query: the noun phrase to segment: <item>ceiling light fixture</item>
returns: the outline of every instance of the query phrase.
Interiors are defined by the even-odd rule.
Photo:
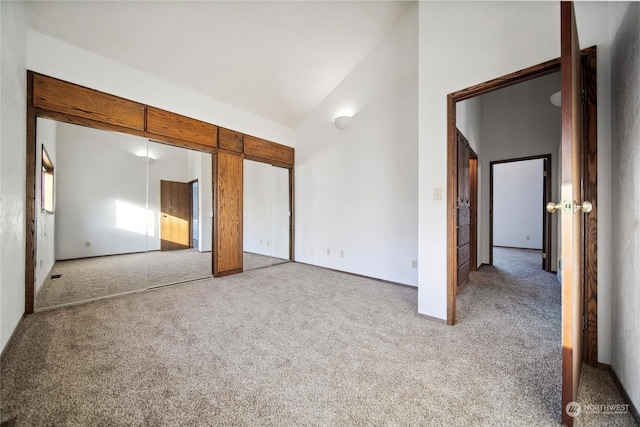
[[[344,129],[348,127],[350,125],[352,116],[343,115],[341,116],[335,117],[334,122],[335,125],[340,129]]]
[[[154,162],[155,159],[151,157],[144,155],[139,155],[138,158],[141,162],[148,165]]]

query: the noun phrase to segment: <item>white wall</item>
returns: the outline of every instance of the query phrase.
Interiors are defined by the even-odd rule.
[[[55,169],[57,166],[57,123],[51,120],[39,118],[37,122],[36,151],[36,173],[35,182],[36,220],[36,257],[35,280],[35,293],[39,291],[55,262],[55,198],[57,195],[57,176]],[[41,193],[41,181],[40,177],[42,160],[42,147],[44,146],[48,155],[54,166],[54,214],[42,212]]]
[[[289,259],[289,174],[287,169],[273,166],[269,164],[244,159],[243,218],[243,251],[285,259]]]
[[[296,228],[295,257],[298,261],[412,285],[417,285],[417,271],[411,265],[417,258],[417,60],[418,45],[417,6],[413,5],[389,34],[321,103],[298,127],[295,133],[296,155]],[[344,111],[353,113],[352,123],[347,129],[339,130],[333,123],[333,119]]]
[[[613,133],[612,160],[615,168],[612,180],[613,222],[612,348],[611,365],[636,408],[640,408],[640,317],[637,312],[640,305],[640,267],[637,261],[640,257],[640,62],[640,3],[612,5],[612,36],[614,42],[612,52],[612,114]]]
[[[544,161],[540,159],[524,161],[494,164],[493,175],[493,245],[498,246],[534,249],[543,249],[543,186]]]
[[[263,255],[270,255],[271,251],[271,185],[271,172],[272,166],[267,164],[245,159],[243,166],[243,181],[244,185],[243,192],[243,247],[244,251]]]
[[[271,176],[271,180],[272,186],[271,190],[272,200],[271,206],[272,210],[272,236],[273,241],[272,256],[281,259],[289,259],[290,247],[290,218],[291,214],[290,209],[289,174],[289,170],[281,167],[272,167]]]
[[[213,216],[213,200],[212,165],[212,157],[210,154],[200,153],[200,161],[201,165],[199,183],[200,223],[200,251],[205,252],[212,250]]]
[[[56,258],[61,260],[124,253],[143,252],[147,250],[146,225],[146,165],[140,162],[137,156],[146,153],[147,139],[68,124],[59,123],[56,173],[57,179],[56,204]],[[157,234],[152,245],[158,246]]]
[[[0,1],[0,8],[0,143],[0,330],[0,346],[3,350],[6,344],[23,314],[25,305],[25,218],[25,170],[26,110],[26,16],[23,3]]]

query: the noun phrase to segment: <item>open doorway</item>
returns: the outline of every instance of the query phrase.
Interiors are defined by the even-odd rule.
[[[586,329],[583,332],[583,347],[584,362],[596,366],[598,349],[597,340],[597,169],[597,135],[596,128],[597,106],[596,83],[596,47],[582,49],[581,55],[582,67],[582,83],[584,99],[583,154],[582,161],[583,177],[582,200],[592,200],[594,207],[585,224],[583,232],[584,246],[583,298]],[[464,111],[462,104],[477,102],[481,95],[492,94],[500,90],[525,82],[547,76],[560,70],[560,57],[510,74],[451,93],[447,97],[447,168],[447,210],[448,214],[447,231],[447,324],[452,325],[456,323],[457,267],[458,258],[457,249],[457,217],[456,213],[458,172],[457,165],[458,152],[456,133],[458,126],[470,137],[473,133],[466,131],[459,121],[460,117],[467,116],[473,124],[474,115]],[[481,185],[479,193],[481,204],[479,223],[483,233],[488,232],[489,226],[488,211],[482,205],[483,201],[488,204],[488,186]],[[489,168],[485,147],[478,150],[479,160],[479,176],[486,174]],[[529,156],[533,153],[520,153],[520,155],[505,156],[513,158]],[[553,165],[562,165],[559,156],[554,158]],[[485,254],[483,250],[479,262],[485,263]],[[526,106],[519,111],[526,113]],[[480,108],[482,116],[487,113]],[[528,115],[521,115],[528,121]],[[495,120],[490,122],[495,124],[500,122]],[[480,131],[480,136],[484,138],[484,133]],[[480,235],[481,242],[485,239]]]
[[[501,160],[490,162],[490,206],[489,256],[490,264],[494,265],[494,259],[509,249],[528,250],[533,257],[535,253],[541,269],[552,272],[553,236],[552,229],[556,228],[550,215],[543,207],[551,200],[552,189],[551,168],[551,154],[526,158]]]

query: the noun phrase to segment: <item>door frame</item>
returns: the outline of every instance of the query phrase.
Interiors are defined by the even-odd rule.
[[[553,173],[552,172],[552,154],[525,157],[492,161],[490,163],[490,180],[489,203],[489,265],[493,265],[493,248],[494,212],[493,208],[494,196],[494,165],[499,164],[512,163],[531,160],[536,160],[540,159],[544,160],[543,185],[543,204],[540,208],[543,212],[543,231],[542,242],[543,250],[542,269],[551,273],[551,252],[553,245],[553,239],[551,223],[551,215],[544,207],[551,199]]]
[[[183,184],[188,186],[188,202],[189,206],[188,223],[188,249],[193,248],[192,239],[192,226],[193,216],[192,207],[193,203],[192,196],[192,182],[197,182],[197,179],[193,181],[187,182],[168,180],[160,179],[160,204],[161,208],[160,215],[165,215],[162,211],[163,197],[164,192],[163,191],[163,182],[167,182],[177,184]],[[163,227],[163,223],[161,218],[160,223],[160,231],[161,251],[164,251],[168,249],[162,249],[163,245],[162,231]]]
[[[592,200],[593,208],[585,224],[585,263],[584,298],[586,322],[585,322],[583,355],[585,363],[596,367],[598,350],[597,337],[597,164],[597,102],[596,69],[597,63],[596,46],[581,50],[583,69],[583,85],[585,92],[584,148],[585,160],[583,167],[585,180],[583,186],[586,200]],[[456,221],[457,180],[456,103],[471,98],[560,71],[560,57],[510,74],[454,92],[447,95],[447,321],[448,326],[455,324],[456,316],[457,250]]]
[[[193,223],[194,219],[193,204],[193,197],[194,193],[193,189],[193,185],[195,182],[198,186],[198,192],[199,194],[200,188],[200,184],[198,179],[193,179],[195,180],[188,181],[189,186],[190,208],[189,241],[189,247],[194,248],[193,242],[194,238],[193,233]],[[199,212],[198,213],[198,228],[201,224]],[[198,194],[198,205],[200,205],[200,195]],[[199,238],[198,240],[198,241],[200,245]]]

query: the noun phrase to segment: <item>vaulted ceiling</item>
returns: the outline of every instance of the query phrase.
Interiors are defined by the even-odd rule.
[[[69,1],[28,2],[29,28],[107,58],[289,127],[295,127],[382,40],[408,6],[408,2],[396,1],[197,1],[193,2],[175,1]]]

